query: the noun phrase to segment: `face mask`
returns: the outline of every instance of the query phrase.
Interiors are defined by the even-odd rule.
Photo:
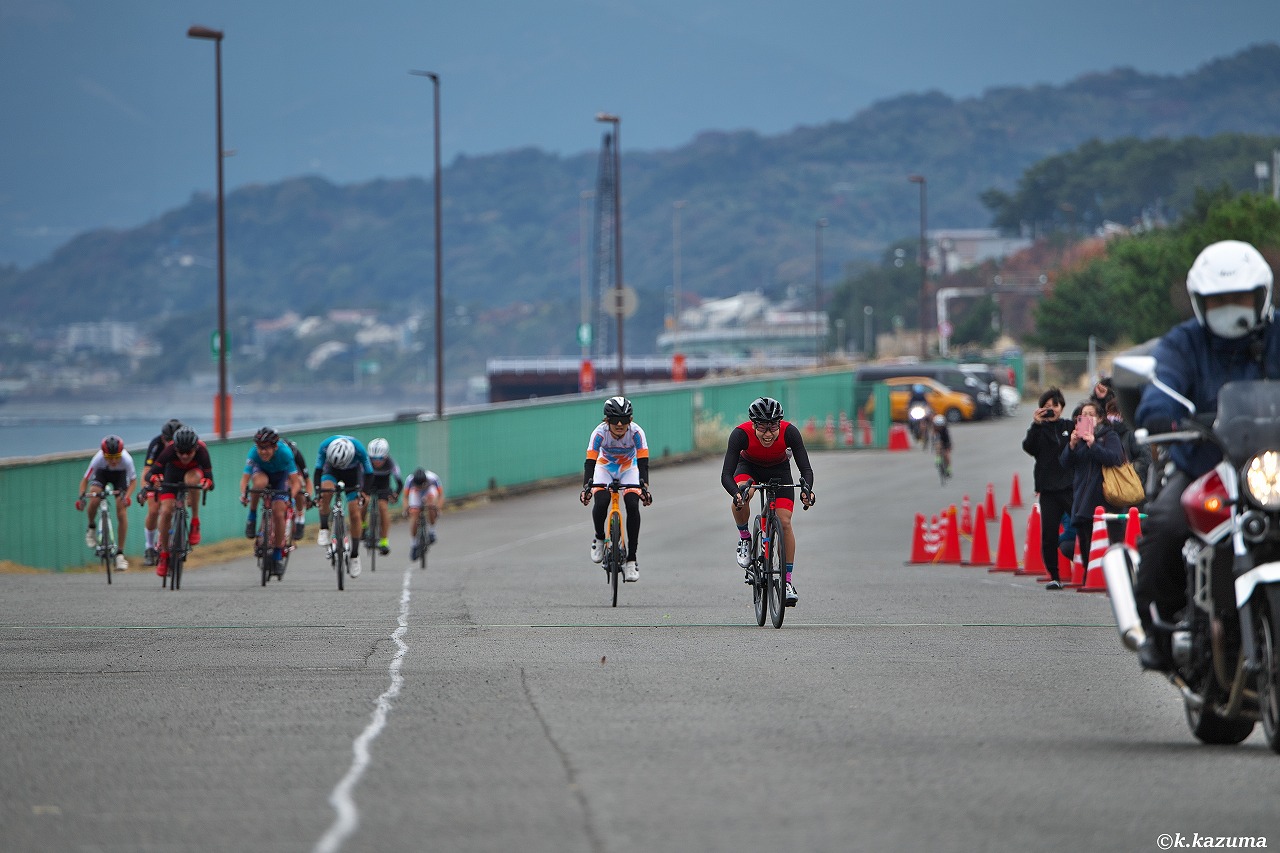
[[[1106,419],[1112,423],[1119,423],[1123,418],[1119,415],[1108,415]]]
[[[1237,339],[1242,337],[1254,328],[1255,322],[1255,313],[1252,308],[1238,305],[1224,305],[1206,311],[1205,316],[1206,324],[1210,331],[1221,337],[1229,339]]]

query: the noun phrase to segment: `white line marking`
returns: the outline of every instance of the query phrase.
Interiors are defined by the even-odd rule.
[[[369,746],[382,730],[391,708],[391,702],[399,693],[403,685],[403,678],[400,672],[408,647],[401,638],[407,632],[411,582],[413,571],[412,567],[405,572],[401,594],[398,627],[390,636],[399,648],[389,666],[391,684],[378,699],[370,723],[353,743],[353,762],[346,774],[331,793],[329,800],[337,815],[333,823],[314,848],[315,853],[335,853],[341,845],[358,827],[360,817],[351,794],[370,761]]]

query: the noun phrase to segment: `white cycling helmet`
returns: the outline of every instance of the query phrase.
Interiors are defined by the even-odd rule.
[[[340,438],[333,441],[326,450],[326,459],[330,466],[336,469],[344,469],[351,466],[355,458],[355,447],[351,440],[346,438]]]
[[[947,422],[947,418],[942,414],[938,414],[933,417],[933,423],[938,427],[945,426]]]
[[[371,459],[385,459],[389,454],[389,445],[386,439],[382,438],[375,438],[368,444],[368,454]]]
[[[1187,276],[1187,288],[1195,315],[1201,326],[1224,338],[1240,338],[1272,318],[1273,272],[1261,254],[1250,244],[1232,239],[1211,244],[1198,255]],[[1210,311],[1205,306],[1205,297],[1251,291],[1255,293],[1253,309],[1240,306],[1222,306]]]

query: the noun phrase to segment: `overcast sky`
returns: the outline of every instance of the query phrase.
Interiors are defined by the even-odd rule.
[[[0,0],[0,262],[30,266],[80,230],[135,226],[214,188],[214,46],[185,36],[192,23],[222,29],[224,131],[227,189],[314,173],[339,183],[431,173],[431,83],[408,70],[432,70],[441,76],[443,161],[530,146],[565,155],[597,150],[602,129],[593,116],[602,109],[622,116],[622,151],[675,149],[705,130],[750,129],[768,135],[849,118],[877,100],[933,89],[961,99],[993,87],[1061,84],[1086,73],[1126,66],[1148,73],[1180,75],[1253,44],[1277,38],[1275,0],[1075,0],[1056,4],[1017,0],[789,0],[458,0],[452,3],[421,0],[306,0]]]

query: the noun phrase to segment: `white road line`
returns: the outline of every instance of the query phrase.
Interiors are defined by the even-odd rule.
[[[314,848],[315,853],[335,853],[346,839],[355,832],[359,823],[359,817],[352,793],[370,761],[369,745],[381,733],[391,708],[391,702],[399,693],[403,685],[403,678],[400,672],[408,647],[401,638],[407,632],[411,581],[414,572],[411,566],[404,574],[397,629],[390,635],[398,648],[389,666],[391,684],[378,699],[370,723],[353,743],[354,758],[349,770],[330,795],[329,800],[336,813],[336,818],[324,836],[319,840]]]

